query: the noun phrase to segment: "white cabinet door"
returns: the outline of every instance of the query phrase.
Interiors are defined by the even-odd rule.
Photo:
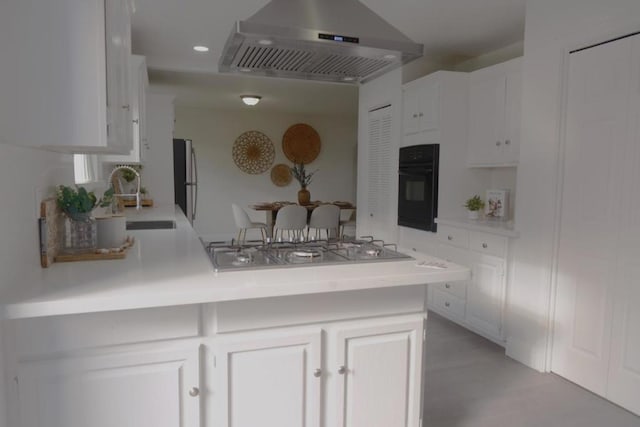
[[[128,155],[106,155],[101,157],[103,162],[112,163],[133,163],[138,164],[144,162],[144,155],[148,148],[146,133],[146,93],[148,85],[148,77],[145,57],[137,55],[131,55],[129,70],[129,88],[130,86],[129,102],[131,109],[131,120],[130,124],[132,137],[132,149]]]
[[[332,375],[337,375],[338,418],[335,423],[328,423],[339,427],[419,427],[421,402],[422,354],[423,321],[415,321],[368,328],[343,329],[337,333],[337,360],[338,366],[332,367]]]
[[[414,85],[406,87],[403,91],[403,128],[404,134],[414,134],[420,132],[420,97],[419,88]]]
[[[504,143],[505,113],[506,77],[502,74],[486,76],[481,79],[470,79],[469,106],[469,133],[468,164],[473,165],[484,165],[497,163],[497,159]]]
[[[503,259],[469,251],[469,264],[473,275],[467,286],[467,300],[465,317],[468,324],[474,328],[499,340],[502,340],[502,324],[505,287],[504,273],[505,269],[505,263]]]
[[[429,132],[438,130],[440,119],[440,83],[435,76],[431,78],[423,78],[406,85],[403,90],[403,131],[405,135],[409,135],[421,132]]]
[[[321,361],[321,329],[305,333],[285,331],[278,333],[267,332],[259,334],[253,334],[224,337],[216,345],[216,383],[214,388],[218,396],[213,415],[216,425],[227,427],[244,427],[267,426],[290,427],[320,427],[320,406],[322,377],[320,373],[322,368]]]
[[[21,363],[19,371],[19,389],[20,425],[27,427],[138,427],[143,426],[166,427],[196,427],[200,425],[199,386],[199,348],[195,346],[183,351],[126,353],[92,357],[39,362]]]
[[[623,206],[632,193],[625,194],[622,187],[626,159],[625,146],[638,143],[629,139],[630,120],[629,103],[631,88],[631,39],[626,39],[571,54],[569,64],[565,151],[560,227],[552,370],[557,373],[600,395],[606,395],[610,353],[614,294],[619,260],[619,235],[626,233],[619,225]],[[628,317],[621,312],[620,324]],[[637,181],[633,188],[637,193]]]
[[[521,133],[521,117],[522,95],[522,75],[521,62],[510,63],[510,68],[507,74],[506,87],[506,100],[505,105],[506,111],[505,138],[499,158],[500,163],[509,164],[517,164],[519,160]]]

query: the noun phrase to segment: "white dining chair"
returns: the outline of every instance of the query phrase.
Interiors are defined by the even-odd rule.
[[[267,236],[267,225],[264,223],[256,222],[252,222],[247,213],[241,207],[236,204],[232,204],[232,208],[235,222],[236,226],[239,229],[238,234],[238,243],[244,243],[246,239],[247,230],[252,229],[260,229],[262,238],[262,242],[264,242]]]
[[[339,234],[340,214],[340,209],[337,205],[330,204],[320,205],[313,210],[309,221],[309,227],[307,233],[307,238],[309,238],[311,229],[315,229],[315,238],[320,240],[323,229],[326,232],[327,241],[331,236],[331,231],[334,231],[336,238]]]
[[[275,222],[273,234],[274,240],[278,238],[278,232],[280,232],[280,239],[285,240],[284,234],[286,230],[287,235],[286,239],[289,240],[293,239],[300,240],[307,225],[307,210],[305,207],[298,205],[287,205],[278,210]]]
[[[348,218],[344,219],[345,220],[340,220],[339,224],[340,228],[340,237],[343,237],[345,232],[345,228],[354,228],[354,234],[355,236],[356,219],[357,215],[355,209],[353,209],[350,213]]]

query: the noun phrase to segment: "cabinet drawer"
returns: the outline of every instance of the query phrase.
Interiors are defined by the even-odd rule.
[[[507,239],[508,238],[491,234],[479,232],[470,232],[469,237],[469,246],[472,250],[500,257],[505,257],[507,246]]]
[[[445,225],[438,225],[438,238],[443,242],[456,246],[464,248],[469,248],[469,232],[466,230]]]
[[[431,286],[440,291],[446,292],[455,296],[461,299],[466,299],[466,283],[462,282],[452,282],[450,283],[447,282],[443,283],[438,283]]]
[[[435,310],[446,316],[459,319],[464,319],[465,309],[465,300],[457,297],[447,292],[444,292],[434,288],[431,293],[432,299],[431,304]]]

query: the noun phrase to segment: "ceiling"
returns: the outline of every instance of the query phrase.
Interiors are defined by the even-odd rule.
[[[164,71],[151,74],[152,83],[161,78],[164,85],[179,84],[182,88],[177,101],[184,103],[191,102],[203,105],[220,105],[223,99],[237,99],[238,91],[244,84],[250,89],[261,90],[270,86],[282,88],[291,85],[292,93],[288,95],[286,89],[278,95],[283,103],[291,103],[289,110],[294,107],[300,98],[297,89],[302,85],[315,86],[313,93],[329,91],[327,84],[285,80],[277,83],[271,78],[263,85],[254,78],[223,76],[217,74],[217,62],[235,21],[246,19],[266,4],[268,0],[135,0],[132,27],[134,53],[145,55],[150,69]],[[524,33],[525,0],[360,0],[366,5],[413,40],[424,45],[426,56],[447,55],[462,57],[474,57],[522,40]],[[331,95],[336,95],[343,88],[345,97],[354,96],[357,103],[357,92],[345,85],[338,85],[338,89],[331,89]],[[198,86],[203,83],[207,88],[206,92],[216,99],[186,89]],[[193,45],[207,45],[211,50],[205,54],[193,52]],[[325,111],[331,111],[331,101],[327,95],[320,103],[325,99],[330,103],[325,107],[317,106]],[[307,103],[301,107],[305,110],[309,107]],[[245,83],[233,81],[248,79]]]

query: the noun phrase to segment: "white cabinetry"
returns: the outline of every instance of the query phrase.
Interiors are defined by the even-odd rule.
[[[507,237],[445,225],[438,225],[438,239],[442,243],[437,254],[444,258],[469,267],[472,272],[471,280],[466,283],[446,283],[429,286],[429,304],[430,309],[500,344],[504,344],[503,322],[506,290],[506,273],[508,242]]]
[[[258,333],[239,334],[221,338],[215,345],[216,349],[217,380],[214,389],[221,391],[217,400],[217,408],[213,412],[216,425],[234,427],[251,427],[261,425],[284,427],[297,427],[301,426],[320,427],[322,369],[321,354],[321,331],[318,329],[310,332],[290,331],[266,331]]]
[[[430,132],[437,131],[439,126],[440,102],[440,82],[436,79],[419,79],[406,84],[403,88],[403,131],[405,135],[415,134],[421,132]]]
[[[336,397],[338,401],[338,418],[334,425],[338,427],[420,427],[422,356],[423,320],[417,320],[412,322],[392,324],[381,326],[343,328],[337,332],[337,371]]]
[[[467,162],[469,166],[478,167],[513,166],[517,165],[519,157],[521,108],[522,91],[521,84],[521,58],[516,59],[470,73],[469,80],[469,126]]]
[[[638,180],[640,176],[640,128],[637,123],[640,116],[640,35],[622,39],[570,54],[567,87],[566,126],[560,226],[558,249],[552,370],[574,382],[640,415],[640,303],[638,258],[640,254],[640,223],[638,216]],[[598,209],[589,199],[595,195],[598,199]]]
[[[116,163],[142,163],[145,159],[145,154],[149,147],[147,139],[146,93],[148,86],[148,76],[145,57],[137,55],[132,55],[130,59],[129,87],[130,85],[129,104],[131,109],[132,145],[132,149],[128,155],[106,155],[102,157],[103,162]]]
[[[0,64],[0,142],[74,153],[126,153],[131,149],[130,122],[130,108],[128,102],[128,60],[130,53],[130,13],[128,0],[66,0],[53,2],[48,0],[6,0],[0,6],[0,43],[3,59]]]
[[[20,425],[34,427],[137,427],[141,426],[172,427],[198,427],[200,423],[198,347],[171,351],[155,348],[144,351],[21,363],[19,374],[19,387]]]

